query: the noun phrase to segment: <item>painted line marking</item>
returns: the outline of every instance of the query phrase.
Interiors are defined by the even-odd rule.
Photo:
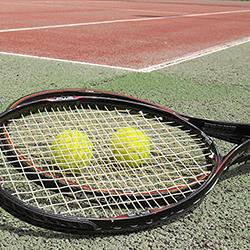
[[[250,37],[246,37],[246,38],[241,39],[231,42],[212,47],[202,50],[192,53],[184,55],[185,56],[180,57],[158,64],[143,68],[139,69],[140,72],[148,73],[151,72],[166,68],[171,66],[195,59],[201,57],[214,53],[230,48],[236,46],[249,42],[250,42]]]
[[[122,23],[131,22],[147,21],[151,20],[154,20],[167,19],[164,17],[155,17],[151,18],[146,18],[128,19],[111,20],[103,21],[90,22],[82,23],[65,24],[59,25],[41,26],[36,27],[18,28],[8,29],[0,30],[0,33],[14,32],[21,31],[37,30],[46,29],[65,28],[70,27],[86,26],[102,24]]]
[[[53,58],[23,54],[14,53],[8,52],[0,52],[0,55],[6,55],[37,59],[67,63],[77,64],[91,66],[101,67],[105,68],[122,70],[126,71],[135,72],[148,73],[169,67],[178,64],[188,61],[214,53],[230,48],[236,46],[249,42],[250,42],[250,37],[245,37],[245,38],[234,41],[216,46],[215,46],[202,50],[179,57],[172,60],[166,61],[162,63],[143,68],[137,68],[139,69],[133,68],[117,66],[92,63],[79,61],[69,60],[57,58]]]
[[[129,19],[120,19],[116,20],[98,21],[94,22],[76,23],[71,24],[51,25],[46,26],[28,27],[20,28],[4,29],[0,30],[0,33],[16,32],[21,31],[37,30],[48,29],[62,28],[73,27],[86,26],[102,24],[124,23],[131,22],[138,22],[145,21],[158,20],[173,19],[180,18],[193,17],[206,16],[219,15],[228,14],[239,13],[250,12],[250,8],[249,10],[237,10],[233,11],[213,12],[207,13],[191,14],[177,15],[173,16],[161,17],[143,18]]]
[[[106,68],[122,70],[136,72],[140,72],[140,70],[126,67],[114,66],[110,65],[100,64],[85,62],[71,60],[56,58],[51,58],[47,57],[30,55],[24,54],[15,53],[7,52],[1,52],[0,50],[0,55],[6,55],[22,57],[29,58],[46,60],[51,61],[55,61],[65,63],[79,64],[82,65],[93,66]]]

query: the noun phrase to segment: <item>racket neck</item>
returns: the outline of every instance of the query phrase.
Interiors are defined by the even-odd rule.
[[[224,158],[221,164],[222,167],[227,168],[235,164],[238,164],[246,162],[250,160],[250,139],[239,145],[230,151]]]
[[[210,120],[191,117],[184,115],[183,115],[189,122],[193,124],[200,129],[210,136],[216,138],[232,143],[239,144],[243,143],[245,141],[250,139],[250,124],[237,123],[233,123],[217,121]]]

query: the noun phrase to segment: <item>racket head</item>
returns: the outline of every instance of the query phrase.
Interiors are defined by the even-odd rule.
[[[131,96],[98,90],[87,89],[79,88],[74,88],[70,89],[48,90],[31,94],[21,98],[8,107],[12,108],[22,104],[23,103],[27,103],[31,101],[53,97],[68,96],[94,96],[111,98],[115,98],[141,103],[152,106],[155,106],[168,112],[173,112],[178,115],[181,116],[188,121],[211,137],[226,141],[231,143],[240,144],[244,141],[250,139],[250,124],[246,123],[240,123],[220,121],[215,121],[191,116],[177,113],[170,109],[158,104],[152,103],[148,101],[136,98]]]
[[[22,200],[19,195],[11,190],[5,189],[3,179],[1,184],[0,195],[3,201],[2,207],[11,213],[28,222],[43,227],[66,232],[86,232],[90,233],[101,232],[118,232],[135,230],[148,227],[166,220],[187,210],[195,204],[208,192],[215,182],[222,170],[220,166],[220,157],[213,143],[204,133],[171,110],[168,111],[136,101],[121,98],[112,94],[112,98],[108,93],[94,95],[94,92],[89,92],[79,95],[79,91],[72,96],[71,90],[68,94],[62,92],[54,97],[51,92],[43,99],[38,98],[32,102],[27,103],[23,102],[4,113],[0,118],[1,127],[8,128],[10,122],[23,116],[29,116],[32,112],[37,113],[45,110],[49,111],[58,109],[61,110],[66,107],[86,107],[82,110],[89,110],[89,107],[96,110],[109,112],[115,108],[119,111],[129,110],[129,115],[137,115],[143,113],[143,119],[150,119],[157,117],[157,123],[173,122],[172,127],[181,127],[181,131],[188,131],[189,135],[193,135],[201,140],[208,149],[204,150],[210,153],[204,158],[210,165],[209,173],[201,184],[196,181],[195,185],[190,185],[192,191],[180,199],[179,198],[174,202],[170,202],[166,197],[174,197],[177,190],[181,193],[185,192],[179,186],[171,193],[169,188],[165,188],[165,192],[157,192],[156,201],[153,193],[140,195],[140,199],[145,198],[142,201],[138,200],[137,194],[129,193],[117,194],[120,203],[124,203],[126,208],[124,213],[110,214],[106,212],[101,216],[88,216],[86,212],[84,215],[75,214],[64,214],[60,215],[58,211],[49,211],[42,207],[38,208],[26,200]],[[35,183],[33,190],[39,189],[38,186],[44,186],[42,192],[56,192],[55,187],[59,189],[60,198],[62,203],[66,196],[61,194],[61,187],[58,181],[50,180],[44,174],[35,164],[31,164],[25,158],[20,160],[22,154],[18,153],[13,154],[14,143],[6,136],[6,131],[2,131],[1,134],[3,144],[2,151],[3,156],[8,158],[6,163],[4,163],[4,168],[11,168],[15,172],[17,168],[22,171],[22,175],[26,178],[28,176],[27,182],[31,179],[41,183],[37,186]],[[107,194],[101,188],[99,193],[95,190],[91,191],[93,198],[98,202],[89,202],[89,209],[95,206],[102,210],[105,205],[110,210],[112,210],[113,205],[117,206],[117,198],[113,199],[113,195],[109,190],[108,194],[111,198],[107,200]],[[66,186],[66,193],[70,191],[73,192],[70,183]],[[85,200],[89,194],[85,188],[83,193],[87,194]],[[100,198],[105,199],[107,203],[100,201]],[[29,173],[28,175],[24,170],[26,167]],[[69,205],[73,201],[69,201],[65,206]],[[100,192],[103,197],[99,197]],[[50,183],[46,186],[44,183]],[[152,191],[158,191],[157,188]],[[79,189],[83,189],[81,185]],[[117,210],[122,210],[121,207]],[[123,200],[124,197],[128,198]],[[77,197],[75,199],[77,203]]]

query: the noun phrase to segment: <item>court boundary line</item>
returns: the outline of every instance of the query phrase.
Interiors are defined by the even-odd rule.
[[[168,60],[162,63],[143,68],[140,69],[140,72],[148,73],[162,69],[178,64],[188,61],[189,61],[208,55],[230,48],[244,44],[248,42],[250,42],[250,37],[246,37],[241,39],[240,39],[229,42],[215,46],[209,47],[205,49],[191,53],[185,55],[174,59]]]
[[[157,20],[162,20],[173,19],[191,17],[207,16],[218,15],[228,14],[239,13],[250,12],[250,8],[246,10],[236,10],[232,11],[214,12],[202,13],[192,14],[176,15],[164,17],[141,18],[129,19],[106,20],[106,21],[85,22],[81,23],[63,24],[53,25],[40,26],[32,27],[14,28],[8,29],[1,29],[0,32],[1,33],[17,32],[22,31],[38,30],[47,29],[65,28],[72,27],[88,26],[92,25],[105,24],[119,23],[136,22],[146,21]]]
[[[50,61],[54,61],[58,62],[76,64],[90,66],[100,67],[105,68],[122,70],[127,71],[136,72],[140,72],[140,69],[136,69],[127,67],[117,66],[103,64],[93,63],[88,62],[71,60],[56,58],[52,58],[48,57],[31,55],[25,54],[8,52],[0,51],[0,55],[5,55],[21,57],[34,59],[38,59]]]
[[[187,54],[183,56],[175,58],[175,59],[168,60],[162,63],[153,65],[147,67],[141,68],[133,68],[118,66],[102,64],[71,60],[56,58],[52,58],[48,57],[31,55],[25,54],[8,52],[0,51],[0,55],[18,56],[19,57],[30,58],[51,61],[55,61],[65,63],[77,64],[82,65],[99,67],[104,68],[114,69],[126,71],[144,73],[148,73],[162,69],[179,64],[184,62],[189,61],[224,50],[237,46],[250,42],[250,36],[244,38],[225,43],[215,46],[210,47],[202,50]]]

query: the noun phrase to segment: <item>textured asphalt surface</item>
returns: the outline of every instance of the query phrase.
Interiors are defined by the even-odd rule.
[[[86,87],[124,93],[165,105],[179,112],[190,114],[197,116],[230,121],[250,122],[250,57],[250,43],[243,45],[178,65],[153,73],[129,73],[124,71],[85,66],[31,59],[20,58],[11,56],[0,56],[0,85],[1,89],[0,102],[2,110],[17,98],[29,93],[47,89],[55,89],[69,87]],[[94,237],[84,236],[66,235],[36,228],[19,221],[0,209],[0,249],[139,249],[249,249],[250,241],[250,162],[233,169],[224,175],[220,181],[197,209],[183,217],[157,228],[147,231],[124,235]],[[220,148],[224,153],[232,146],[220,143]]]

